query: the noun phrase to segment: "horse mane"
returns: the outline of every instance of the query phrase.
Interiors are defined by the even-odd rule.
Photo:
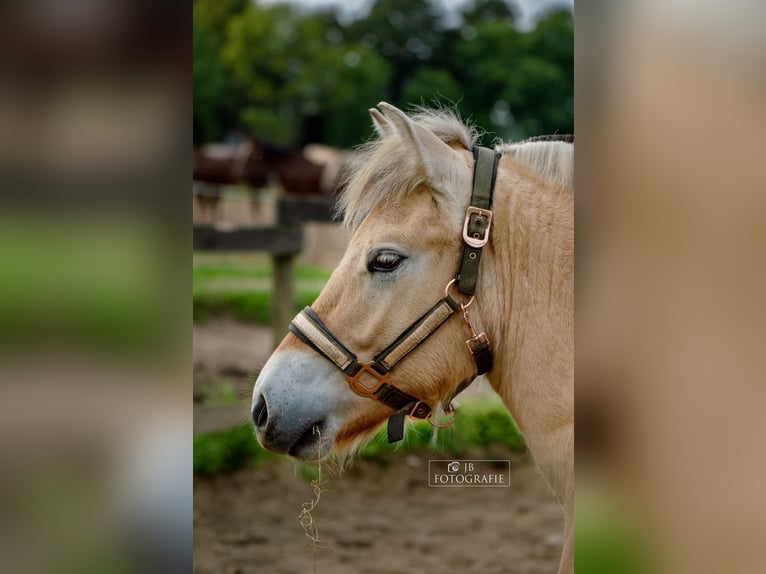
[[[337,213],[342,214],[344,225],[356,229],[368,214],[379,204],[396,204],[412,189],[426,182],[425,173],[405,147],[395,131],[379,135],[358,148],[356,156],[340,185],[345,190],[338,199]],[[498,152],[509,155],[557,185],[569,190],[573,190],[574,137],[569,135],[548,135],[534,137],[521,142],[501,144],[495,148]],[[409,116],[411,120],[429,130],[448,145],[470,150],[479,140],[479,132],[474,126],[463,121],[454,110],[444,107],[433,109],[418,107]]]
[[[518,143],[508,143],[497,146],[497,151],[510,156],[515,160],[525,165],[541,175],[556,185],[572,192],[574,191],[574,135],[546,135],[533,137]]]
[[[402,145],[399,136],[394,132],[381,135],[358,148],[358,152],[340,185],[346,189],[339,197],[337,211],[343,215],[344,224],[352,228],[358,227],[366,216],[380,203],[397,203],[412,189],[426,182],[425,174],[410,152]],[[475,127],[462,121],[455,111],[445,107],[430,109],[419,107],[409,116],[411,120],[432,132],[443,141],[453,147],[458,146],[470,150],[478,139],[478,132]]]

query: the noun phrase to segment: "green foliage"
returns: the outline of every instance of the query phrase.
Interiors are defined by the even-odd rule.
[[[611,574],[617,572],[624,574],[643,574],[656,571],[648,551],[650,547],[645,533],[636,528],[620,510],[613,500],[609,499],[602,494],[597,497],[586,491],[585,497],[578,496],[575,517],[575,549],[579,571],[591,574]]]
[[[342,147],[356,146],[372,134],[367,109],[384,98],[402,107],[442,99],[455,102],[458,110],[497,137],[521,138],[542,133],[573,131],[573,25],[570,11],[553,10],[528,32],[516,29],[517,7],[503,0],[475,0],[463,9],[461,25],[448,27],[435,0],[375,0],[366,16],[342,25],[333,11],[306,13],[284,4],[265,6],[243,0],[194,0],[194,84],[195,94],[194,125],[195,143],[220,139],[226,131],[242,125],[265,139],[290,146],[314,141]]]
[[[402,445],[387,443],[386,428],[381,429],[372,440],[359,452],[360,458],[380,458],[394,451],[401,450],[430,449],[436,452],[447,453],[456,457],[474,449],[480,449],[500,444],[512,452],[523,452],[526,447],[521,433],[500,400],[490,399],[473,399],[458,408],[454,425],[440,430],[434,436],[434,428],[426,421],[410,421]]]
[[[505,0],[475,0],[463,9],[462,15],[465,23],[471,25],[475,25],[486,22],[503,22],[511,25],[515,24],[518,17],[518,8],[514,5],[509,3]]]
[[[224,379],[219,379],[199,384],[199,391],[202,397],[202,402],[206,405],[236,404],[239,398],[237,390],[231,381]]]
[[[456,456],[498,445],[502,446],[513,452],[524,452],[525,446],[521,434],[502,403],[496,399],[472,399],[458,409],[456,422],[451,428],[439,430],[434,441],[434,428],[426,421],[414,421],[408,424],[404,439],[401,443],[391,444],[387,443],[386,428],[382,428],[369,443],[358,452],[358,458],[388,464],[393,456],[397,456],[402,452],[423,450]],[[257,465],[274,455],[262,449],[253,435],[252,428],[248,425],[233,430],[199,435],[194,437],[194,472],[205,474],[229,472],[248,465]],[[298,474],[310,481],[316,477],[316,465],[303,464],[298,467]]]
[[[193,440],[193,472],[200,474],[210,474],[230,472],[242,468],[248,464],[256,466],[275,455],[260,447],[254,435],[253,429],[249,424],[230,430],[196,435]]]

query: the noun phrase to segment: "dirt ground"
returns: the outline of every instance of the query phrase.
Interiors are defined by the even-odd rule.
[[[194,572],[200,574],[403,574],[407,572],[513,573],[526,574],[555,572],[561,547],[562,516],[556,501],[527,457],[512,454],[511,486],[507,488],[429,488],[427,477],[428,458],[440,458],[426,452],[419,454],[396,454],[387,467],[373,461],[358,461],[341,475],[324,479],[326,488],[312,514],[326,548],[313,549],[297,519],[303,503],[312,499],[312,486],[294,473],[294,465],[288,460],[269,461],[259,468],[213,477],[196,477],[194,488]]]
[[[322,538],[330,548],[312,550],[299,523],[298,514],[313,495],[311,484],[295,474],[295,465],[286,458],[265,462],[262,467],[214,477],[194,477],[195,574],[402,574],[413,571],[534,574],[555,572],[561,547],[562,511],[527,456],[498,452],[491,457],[512,460],[510,488],[429,488],[427,477],[428,458],[444,458],[425,452],[418,454],[400,453],[392,456],[388,467],[372,461],[358,461],[338,477],[325,472],[325,490],[313,515]],[[223,318],[194,326],[195,385],[205,381],[228,381],[236,386],[239,404],[214,406],[195,403],[195,432],[205,432],[249,423],[249,401],[254,375],[267,359],[271,342],[268,328],[239,324]],[[479,380],[469,390],[471,394],[493,392]]]

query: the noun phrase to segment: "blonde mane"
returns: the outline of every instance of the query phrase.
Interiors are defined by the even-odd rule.
[[[343,214],[345,226],[357,228],[367,215],[379,204],[396,204],[411,190],[426,183],[426,175],[416,158],[408,150],[395,131],[389,131],[361,146],[341,185],[345,190],[338,200],[337,212]],[[574,145],[561,141],[524,141],[516,143],[503,143],[494,147],[499,153],[506,154],[535,171],[556,185],[572,191],[574,186],[573,164],[574,158]],[[450,146],[470,150],[477,142],[480,133],[475,127],[461,120],[455,111],[447,108],[430,109],[418,108],[409,118],[414,122],[426,128]]]
[[[565,141],[528,141],[524,142],[501,144],[497,146],[496,150],[527,166],[551,182],[571,192],[574,192],[574,145]]]

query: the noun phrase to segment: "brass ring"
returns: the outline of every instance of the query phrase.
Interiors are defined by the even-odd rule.
[[[442,424],[434,422],[431,417],[433,413],[433,410],[426,418],[426,419],[432,427],[439,429],[443,428],[447,428],[453,425],[455,421],[456,417],[456,409],[452,411],[452,416],[447,423]]]
[[[463,310],[467,309],[474,301],[476,295],[472,295],[467,303],[461,302],[460,305]],[[456,283],[456,279],[453,278],[447,285],[444,292],[446,297],[450,297],[449,292],[450,287]],[[458,293],[458,298],[462,297],[462,295]]]

